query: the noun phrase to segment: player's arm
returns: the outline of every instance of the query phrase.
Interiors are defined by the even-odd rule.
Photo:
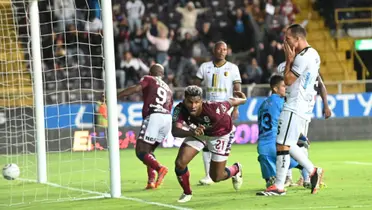
[[[323,112],[325,119],[328,119],[331,115],[331,111],[328,104],[327,95],[327,90],[323,81],[319,73],[318,78],[318,82],[320,95],[322,99],[323,103]]]
[[[181,111],[181,105],[177,105],[174,109],[172,119],[172,135],[175,137],[183,138],[192,136],[203,135],[205,127],[204,126],[200,126],[196,129],[195,130],[191,129],[187,130],[183,129],[184,118],[185,118],[182,112]]]
[[[196,85],[200,87],[203,80],[204,80],[204,76],[203,65],[203,63],[199,68],[194,79],[194,85]]]
[[[299,76],[299,75],[293,72],[292,69],[293,63],[287,62],[286,62],[285,68],[283,76],[284,76],[284,81],[285,85],[289,86],[293,84]]]
[[[239,91],[234,91],[234,95],[237,97],[231,98],[227,101],[231,104],[230,105],[235,107],[236,106],[242,105],[242,104],[246,103],[247,98],[246,97],[244,93]]]
[[[284,73],[283,75],[284,79],[284,83],[288,86],[292,85],[297,79],[300,75],[299,69],[297,65],[298,64],[300,59],[296,60],[298,62],[295,62],[296,53],[295,52],[295,48],[291,48],[286,41],[285,43],[284,41],[284,50],[286,59],[286,63]]]
[[[138,92],[142,91],[142,85],[140,84],[136,84],[138,85],[134,85],[130,87],[129,87],[118,93],[117,97],[120,98],[128,96]]]

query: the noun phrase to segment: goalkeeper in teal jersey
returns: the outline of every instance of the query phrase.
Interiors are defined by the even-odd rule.
[[[276,158],[277,154],[276,147],[276,140],[278,129],[278,120],[281,112],[283,108],[286,88],[283,77],[279,75],[274,75],[270,80],[270,86],[272,91],[272,95],[267,98],[260,106],[258,112],[258,118],[259,132],[258,145],[257,150],[259,155],[258,158],[261,167],[262,177],[265,179],[267,186],[271,186],[274,183],[276,174]],[[302,169],[302,168],[292,157],[289,168],[297,168]],[[299,139],[307,139],[302,137]]]

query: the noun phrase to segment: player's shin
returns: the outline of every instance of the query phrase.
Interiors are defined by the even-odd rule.
[[[189,167],[187,167],[183,169],[179,168],[176,164],[175,172],[179,183],[183,190],[184,194],[189,195],[193,194],[192,193],[190,185],[190,180],[189,182],[190,174],[188,168]]]
[[[138,152],[137,155],[138,158],[147,166],[157,171],[159,171],[161,167],[160,163],[157,161],[153,154],[149,153],[142,152]]]
[[[284,189],[284,186],[287,173],[290,163],[290,158],[289,151],[277,151],[276,168],[276,179],[275,184],[277,188],[277,189],[282,190]]]
[[[148,184],[154,183],[155,181],[156,175],[156,171],[150,167],[148,166],[147,166],[148,182]]]
[[[202,154],[203,158],[205,173],[206,177],[209,177],[210,164],[211,158],[211,153],[206,147],[205,149],[204,147],[203,152]]]
[[[308,158],[304,152],[297,146],[299,145],[292,145],[290,148],[289,152],[292,157],[302,166],[307,170],[310,174],[313,173],[314,169],[314,165],[313,164]]]

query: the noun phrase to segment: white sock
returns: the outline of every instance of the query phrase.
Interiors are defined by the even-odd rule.
[[[306,169],[303,169],[301,173],[301,175],[303,178],[304,182],[310,182],[310,179],[309,174]],[[304,147],[300,147],[300,148],[304,153],[306,156],[307,157],[309,157],[308,148]]]
[[[208,151],[208,152],[203,151],[203,158],[205,173],[208,178],[209,176],[210,163],[211,159],[211,152]]]
[[[292,169],[288,169],[287,175],[285,175],[291,179],[292,179]]]
[[[284,190],[284,186],[287,172],[290,164],[290,155],[288,154],[280,154],[282,155],[277,155],[276,162],[276,179],[275,183],[276,187],[280,190]]]
[[[314,166],[313,164],[302,150],[297,146],[299,145],[292,145],[290,148],[289,152],[292,157],[302,166],[307,170],[309,174],[313,174],[312,173],[314,170]]]

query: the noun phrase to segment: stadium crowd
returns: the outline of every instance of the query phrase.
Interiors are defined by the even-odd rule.
[[[276,66],[284,60],[283,42],[283,29],[288,25],[294,22],[301,9],[291,0],[195,0],[191,1],[181,0],[112,0],[117,82],[117,87],[121,88],[137,83],[142,76],[148,73],[149,67],[156,62],[165,66],[166,72],[165,81],[172,87],[182,87],[192,84],[194,76],[200,63],[211,59],[211,50],[215,41],[222,40],[228,42],[228,60],[239,66],[243,84],[262,83],[268,83],[268,79],[276,70]],[[103,42],[102,21],[100,7],[100,0],[79,1],[71,0],[42,0],[39,4],[45,84],[46,90],[102,89],[103,55]],[[27,23],[27,15],[19,15],[19,34],[23,44],[29,45],[29,40]],[[18,12],[26,14],[25,6],[18,5]],[[128,100],[138,101],[140,97],[135,97]]]

